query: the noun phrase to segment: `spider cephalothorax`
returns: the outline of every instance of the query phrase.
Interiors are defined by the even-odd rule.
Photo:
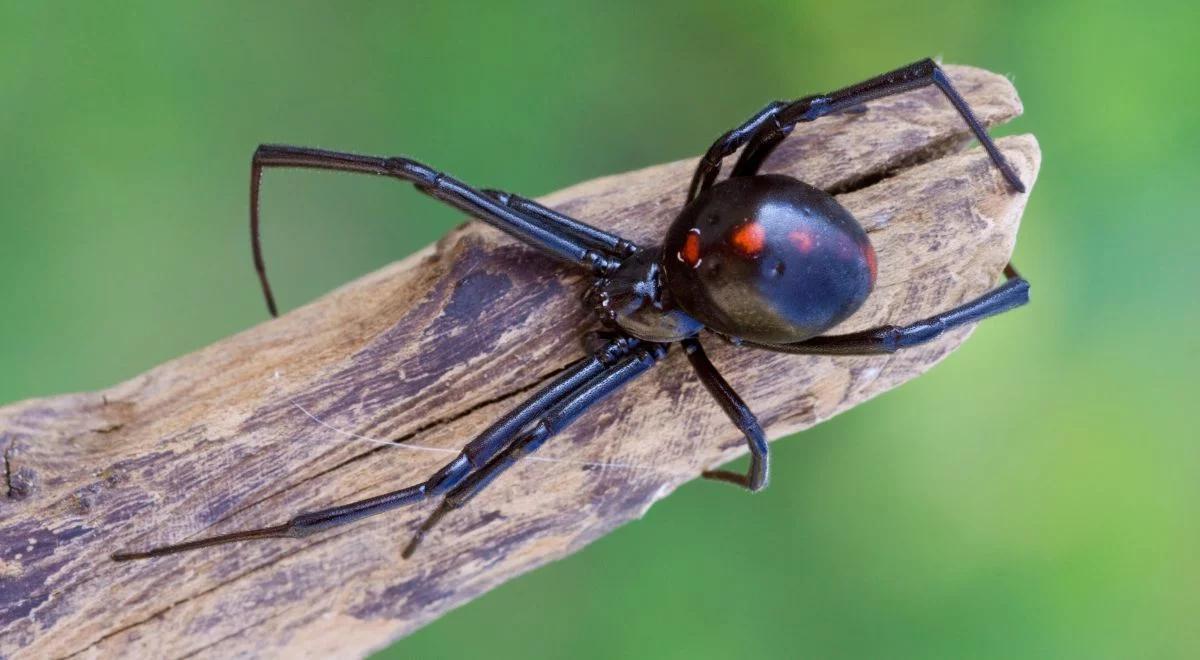
[[[622,331],[635,338],[662,343],[676,342],[695,335],[705,327],[703,323],[680,308],[664,285],[661,248],[640,249],[620,262],[612,272],[597,278],[584,296],[585,304],[590,305],[605,326]]]
[[[261,145],[253,155],[251,178],[251,224],[255,265],[272,315],[276,308],[265,273],[258,236],[258,194],[261,171],[269,167],[313,168],[378,174],[410,182],[424,192],[502,230],[549,255],[587,270],[595,277],[584,299],[610,330],[588,353],[467,444],[460,454],[422,483],[345,505],[299,514],[286,523],[136,552],[114,554],[116,560],[153,557],[195,548],[249,539],[302,536],[440,496],[441,501],[403,553],[408,556],[442,517],[470,500],[517,460],[532,452],[603,397],[655,366],[673,343],[680,343],[698,378],[746,437],[752,461],[747,474],[713,470],[702,475],[757,490],[768,483],[768,446],[754,414],[708,360],[698,336],[707,329],[746,347],[798,354],[879,354],[926,342],[953,328],[1003,312],[1028,301],[1028,285],[1009,264],[1005,282],[978,298],[930,318],[839,335],[823,334],[853,313],[871,293],[876,274],[875,254],[865,233],[849,212],[827,193],[790,177],[758,173],[763,163],[797,123],[860,106],[867,101],[929,85],[938,87],[955,107],[1015,192],[1025,188],[938,65],[927,59],[831,93],[769,104],[741,125],[720,136],[699,161],[687,198],[660,245],[644,248],[527,199],[499,191],[475,189],[432,168],[404,157],[384,158],[288,146]],[[742,150],[728,180],[715,183],[723,160]]]

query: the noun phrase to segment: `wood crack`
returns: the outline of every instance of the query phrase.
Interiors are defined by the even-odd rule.
[[[114,637],[160,618],[170,611],[180,606],[213,593],[223,588],[274,566],[283,561],[331,542],[348,533],[350,530],[344,530],[324,538],[316,539],[289,552],[284,552],[227,580],[221,581],[204,590],[175,601],[143,618],[105,634],[81,648],[58,658],[55,660],[65,660],[80,655]]]
[[[9,438],[2,455],[4,464],[5,484],[5,496],[10,499],[14,498],[13,477],[10,453],[15,445],[16,440],[15,436]]]
[[[239,628],[231,632],[182,655],[177,656],[176,660],[184,660],[198,656],[202,653],[217,646],[226,641],[232,639],[266,623],[272,619],[281,615],[273,613],[264,619]]]
[[[971,134],[965,128],[962,132],[931,143],[925,148],[914,152],[892,162],[882,163],[876,168],[866,171],[861,175],[852,177],[822,188],[830,195],[839,196],[861,191],[876,185],[881,182],[895,177],[907,170],[933,162],[956,152],[961,145],[970,141]]]

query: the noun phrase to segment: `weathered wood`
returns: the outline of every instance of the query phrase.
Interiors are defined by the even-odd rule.
[[[313,303],[102,392],[28,401],[0,409],[0,441],[8,484],[0,501],[0,657],[103,656],[362,655],[514,576],[572,552],[632,518],[700,472],[744,453],[742,440],[675,351],[662,365],[591,412],[544,449],[542,455],[569,463],[529,462],[514,469],[432,535],[413,560],[401,561],[398,552],[429,508],[417,507],[303,540],[265,541],[129,564],[110,563],[109,552],[285,520],[298,510],[330,505],[418,481],[445,461],[447,454],[357,441],[351,434],[452,451],[581,353],[578,336],[590,323],[578,300],[585,280],[477,222],[453,231],[438,244],[328,295]],[[918,318],[977,295],[994,284],[1013,246],[1026,195],[1011,195],[980,149],[955,154],[967,141],[966,128],[937,91],[924,90],[872,103],[865,114],[837,116],[799,127],[768,166],[834,190],[867,227],[878,250],[880,281],[869,303],[840,330]],[[758,412],[773,439],[803,429],[922,373],[966,339],[966,329],[927,346],[884,358],[838,358],[777,355],[710,342],[713,359]],[[655,242],[680,206],[694,159],[582,183],[544,199],[564,211],[649,244]],[[1020,114],[1020,103],[1007,79],[977,69],[950,67],[951,76],[987,124],[1000,123]],[[1027,183],[1033,183],[1041,156],[1033,137],[1004,138],[999,145]]]

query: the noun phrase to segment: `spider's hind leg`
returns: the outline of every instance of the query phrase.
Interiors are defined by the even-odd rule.
[[[938,88],[961,116],[1013,190],[1024,193],[1026,187],[998,149],[963,97],[959,94],[939,65],[930,58],[920,61],[830,93],[808,96],[790,102],[776,101],[770,103],[740,126],[724,134],[716,140],[697,166],[687,198],[689,202],[715,182],[723,159],[743,148],[730,176],[748,176],[756,174],[772,152],[791,132],[797,123],[810,121],[839,112],[857,113],[865,111],[863,104],[869,101],[931,85]]]
[[[944,71],[934,60],[928,58],[831,93],[801,98],[778,110],[775,121],[765,124],[750,137],[733,170],[733,176],[755,175],[770,154],[782,141],[796,123],[809,121],[840,112],[865,110],[864,104],[869,101],[932,85],[938,88],[953,106],[1014,191],[1025,192],[1025,186],[993,141],[969,105],[953,86]]]
[[[949,330],[982,320],[1026,304],[1029,299],[1029,283],[1010,265],[1004,270],[1008,281],[977,298],[943,313],[902,326],[887,325],[848,334],[821,336],[795,343],[778,345],[745,341],[745,345],[786,353],[834,355],[865,355],[893,353],[901,349],[925,343],[939,337]]]

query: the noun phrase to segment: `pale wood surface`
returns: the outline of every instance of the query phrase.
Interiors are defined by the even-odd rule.
[[[450,517],[410,562],[398,553],[430,506],[416,507],[306,539],[258,542],[143,562],[114,564],[109,552],[286,520],[295,512],[378,493],[421,480],[450,455],[358,441],[351,434],[453,451],[549,376],[582,354],[578,336],[591,324],[578,300],[586,281],[480,224],[471,222],[433,246],[303,307],[101,392],[28,401],[0,408],[0,441],[7,481],[0,498],[0,656],[43,658],[71,656],[361,656],[518,574],[575,551],[632,518],[700,472],[743,454],[743,441],[691,373],[678,349],[649,374],[593,410],[544,449],[541,456],[566,462],[529,462],[510,471],[467,508]],[[966,128],[936,90],[927,89],[872,103],[867,113],[836,116],[799,127],[767,165],[838,193],[869,230],[879,255],[879,285],[865,307],[839,330],[917,319],[977,295],[994,284],[1013,247],[1026,196],[1010,194],[979,148],[957,153],[967,142]],[[786,356],[708,342],[713,359],[756,410],[773,439],[808,427],[924,372],[965,340],[969,330],[894,356],[869,358]],[[680,207],[694,159],[585,182],[543,199],[580,218],[652,245]],[[1020,103],[1006,78],[975,69],[949,66],[952,78],[985,122],[996,125],[1020,114]],[[1026,182],[1032,185],[1041,156],[1031,135],[1001,139],[1000,146]],[[729,497],[751,497],[726,485]]]

